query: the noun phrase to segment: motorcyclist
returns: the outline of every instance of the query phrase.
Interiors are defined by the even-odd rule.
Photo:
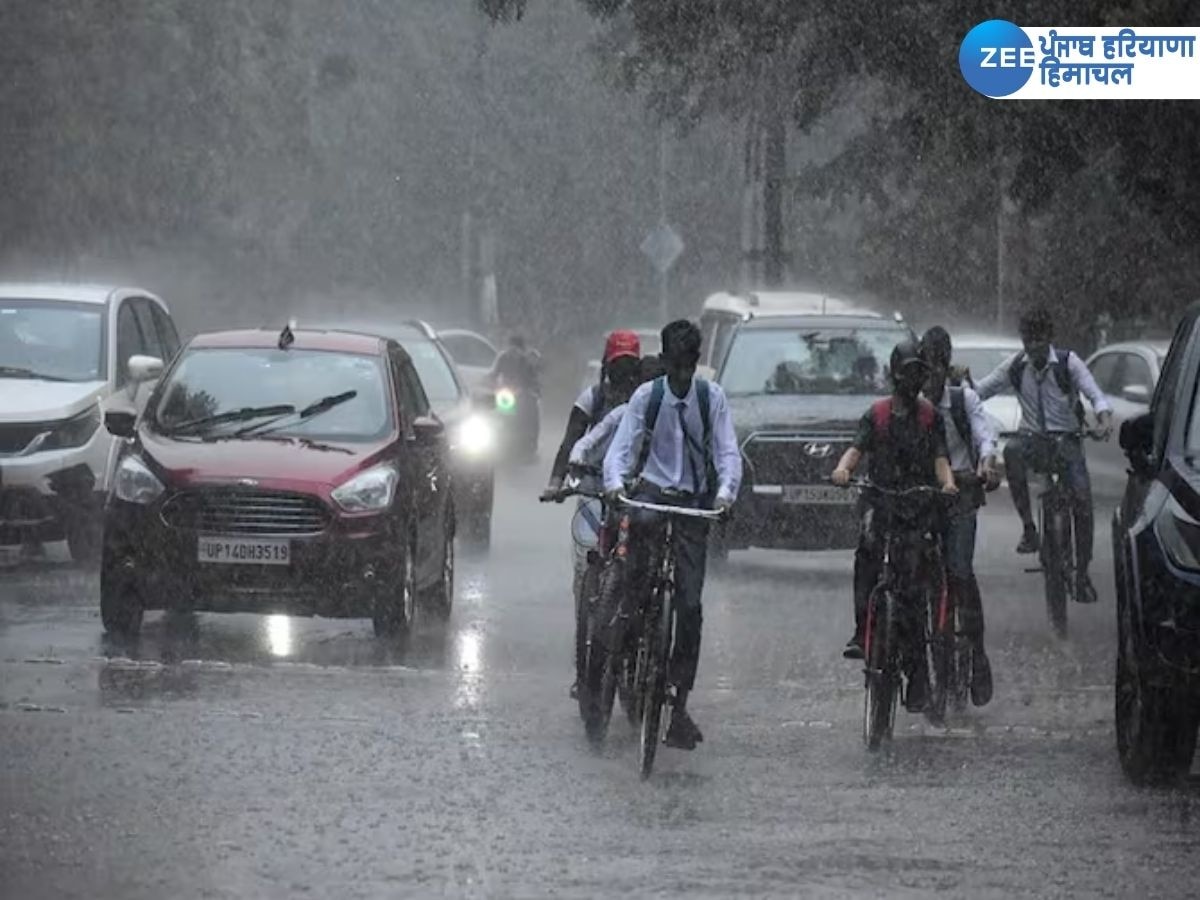
[[[512,334],[509,339],[509,346],[498,355],[488,376],[490,383],[495,387],[507,387],[516,395],[518,404],[516,415],[522,426],[522,443],[526,458],[532,460],[536,455],[538,434],[540,427],[539,403],[541,391],[541,361],[538,353],[528,348],[525,338],[519,334]]]
[[[604,482],[609,503],[615,506],[628,481],[630,497],[663,504],[728,511],[734,503],[742,479],[742,461],[726,396],[718,385],[694,376],[700,358],[701,336],[698,326],[685,319],[671,322],[662,331],[662,358],[667,374],[640,386],[631,398],[604,460]],[[670,674],[674,689],[673,711],[666,740],[669,746],[692,750],[704,737],[687,712],[688,697],[693,687],[700,650],[702,623],[701,599],[705,575],[709,523],[701,519],[679,517],[674,526],[676,558],[676,634]],[[619,593],[630,597],[645,589],[651,547],[662,525],[662,515],[637,510],[631,518],[633,534],[631,558],[626,565],[607,567],[604,577],[629,577]]]
[[[846,486],[865,453],[868,458],[871,482],[896,491],[922,485],[939,485],[946,494],[958,493],[949,459],[941,414],[920,394],[930,372],[915,341],[904,340],[895,347],[890,358],[890,373],[893,385],[892,395],[877,402],[863,414],[852,446],[845,451],[832,476],[833,483]],[[855,630],[842,655],[849,659],[863,659],[866,617],[869,600],[881,573],[885,535],[876,527],[874,507],[866,496],[860,506],[861,524],[854,571],[854,606]],[[906,703],[909,711],[922,712],[927,702],[927,667],[914,664],[915,654],[910,654]]]
[[[571,451],[575,444],[612,409],[626,403],[640,381],[640,341],[636,332],[629,330],[616,330],[608,335],[602,357],[600,378],[597,383],[584,389],[573,405],[562,439],[553,464],[548,484],[542,495],[543,500],[553,499],[561,489],[568,467]]]
[[[963,631],[973,645],[971,695],[976,706],[986,705],[992,696],[992,675],[984,644],[984,619],[981,596],[973,565],[976,543],[978,510],[985,502],[985,490],[993,489],[1000,483],[996,467],[996,437],[976,392],[951,376],[952,343],[949,333],[938,325],[926,331],[921,340],[921,353],[929,368],[929,379],[924,391],[926,397],[942,414],[947,450],[960,495],[947,517],[944,537],[945,561],[949,586],[959,604]]]
[[[1054,317],[1046,307],[1037,307],[1024,313],[1018,326],[1025,351],[1014,355],[977,383],[976,390],[982,401],[1009,390],[1017,395],[1022,412],[1020,433],[1009,440],[1004,450],[1006,473],[1014,503],[1024,530],[1016,552],[1029,555],[1040,550],[1040,538],[1032,515],[1027,470],[1044,471],[1048,464],[1037,436],[1068,435],[1060,444],[1066,467],[1066,485],[1072,501],[1077,560],[1077,600],[1088,603],[1096,602],[1096,592],[1087,570],[1092,560],[1094,531],[1090,480],[1082,440],[1078,432],[1083,423],[1083,411],[1078,394],[1086,396],[1096,414],[1101,438],[1107,440],[1112,431],[1112,408],[1084,362],[1076,354],[1054,347]]]

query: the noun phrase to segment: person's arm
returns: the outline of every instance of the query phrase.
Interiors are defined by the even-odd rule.
[[[982,460],[995,456],[997,451],[997,437],[987,416],[982,403],[977,393],[969,388],[963,387],[964,400],[971,428],[972,436],[977,457]]]
[[[651,385],[647,383],[640,386],[632,396],[605,456],[603,465],[604,485],[606,493],[615,493],[623,489],[624,479],[629,472],[632,462],[632,449],[637,439],[644,431],[644,421]],[[645,435],[644,440],[650,440],[653,436]]]
[[[832,481],[839,486],[844,486],[848,484],[853,473],[860,463],[863,455],[868,452],[873,435],[874,427],[870,409],[860,420],[857,432],[851,445],[843,454],[832,475]]]
[[[730,409],[724,393],[716,384],[710,384],[710,395],[712,402],[711,414],[712,418],[713,463],[718,475],[718,489],[715,498],[717,505],[729,506],[737,499],[743,475],[743,464]]]
[[[617,429],[624,414],[627,404],[622,404],[608,413],[603,420],[580,438],[574,445],[570,452],[569,464],[595,464],[594,456],[598,448],[606,448]]]
[[[975,383],[975,391],[981,401],[986,400],[1002,393],[1007,389],[1011,389],[1010,378],[1010,369],[1019,355],[1019,352],[1003,362],[986,376]]]
[[[945,424],[944,419],[940,411],[935,411],[935,425],[933,433],[933,447],[935,459],[935,473],[941,489],[947,493],[958,493],[949,456],[948,448],[945,436]]]
[[[1072,381],[1086,397],[1100,421],[1102,429],[1111,430],[1111,419],[1112,407],[1107,397],[1099,387],[1094,377],[1082,359],[1076,354],[1072,353],[1068,363]]]
[[[950,462],[947,456],[939,456],[935,461],[935,469],[941,489],[946,493],[957,493],[957,487]]]
[[[573,407],[565,430],[564,436],[555,457],[550,478],[544,496],[552,495],[561,489],[562,483],[567,471],[570,453],[575,444],[584,436],[590,423],[590,416],[584,411],[578,407]]]

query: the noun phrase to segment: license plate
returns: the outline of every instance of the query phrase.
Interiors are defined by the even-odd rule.
[[[275,565],[286,566],[290,564],[290,541],[286,539],[249,539],[218,537],[199,537],[198,542],[198,560],[202,563],[266,565]]]
[[[783,490],[783,499],[784,503],[819,505],[842,505],[853,504],[857,499],[857,493],[853,490],[832,485],[784,485]]]

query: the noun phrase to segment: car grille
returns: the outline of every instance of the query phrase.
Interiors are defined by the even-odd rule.
[[[754,483],[760,485],[793,485],[820,484],[831,475],[840,458],[852,441],[848,436],[830,437],[775,433],[759,433],[751,436],[743,446],[743,454],[750,464]]]
[[[53,423],[33,423],[0,424],[0,454],[13,455],[21,453],[39,435],[53,428]]]
[[[220,535],[308,535],[322,532],[327,528],[330,518],[327,508],[316,498],[302,495],[256,491],[186,491],[173,496],[163,505],[162,520],[170,527]]]

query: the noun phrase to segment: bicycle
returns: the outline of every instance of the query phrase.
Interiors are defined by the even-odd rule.
[[[915,662],[930,671],[928,624],[935,606],[930,596],[935,588],[941,596],[945,580],[935,513],[930,503],[911,504],[912,498],[919,497],[939,501],[945,496],[939,488],[922,485],[900,490],[888,489],[863,478],[847,484],[874,496],[876,527],[883,536],[883,553],[881,573],[868,601],[864,638],[865,676],[864,718],[864,742],[871,752],[893,737],[896,701],[906,673]],[[911,602],[913,577],[920,579],[923,573],[935,573],[922,579],[923,609],[927,626],[922,630],[918,625],[920,613]],[[918,641],[916,631],[926,631]]]
[[[573,496],[579,497],[583,500],[572,517],[572,535],[575,545],[586,553],[582,571],[577,570],[573,585],[575,613],[575,656],[577,696],[581,715],[590,735],[594,727],[595,713],[594,697],[587,696],[586,686],[591,657],[597,644],[592,612],[598,600],[600,575],[603,560],[606,555],[606,519],[602,505],[603,491],[598,487],[588,487],[585,478],[589,476],[597,477],[603,475],[599,467],[571,464],[563,488],[551,497],[540,497],[541,502],[561,503]]]
[[[1058,639],[1065,639],[1068,631],[1067,601],[1078,597],[1077,565],[1073,507],[1069,489],[1065,485],[1067,462],[1062,452],[1063,444],[1086,438],[1102,440],[1103,434],[1095,429],[1081,428],[1074,431],[1049,434],[1030,433],[1023,435],[1033,450],[1029,454],[1039,465],[1029,464],[1030,471],[1041,476],[1045,484],[1039,495],[1038,531],[1041,536],[1040,567],[1025,569],[1027,573],[1043,572],[1047,612],[1052,627]]]
[[[619,517],[612,553],[612,566],[628,566],[630,559],[631,512],[640,510],[664,515],[663,536],[650,545],[647,569],[649,583],[636,591],[625,591],[617,600],[615,613],[603,624],[611,628],[610,652],[604,666],[589,671],[589,676],[600,680],[588,688],[598,698],[601,734],[606,727],[619,681],[626,683],[629,700],[626,710],[639,732],[639,770],[644,779],[651,774],[659,742],[663,741],[669,725],[673,693],[669,691],[669,667],[674,645],[676,614],[674,603],[675,583],[675,519],[690,518],[718,521],[724,518],[723,512],[636,500],[623,495],[618,499],[623,511]],[[628,573],[613,569],[606,585],[610,593],[615,585],[629,585]]]

